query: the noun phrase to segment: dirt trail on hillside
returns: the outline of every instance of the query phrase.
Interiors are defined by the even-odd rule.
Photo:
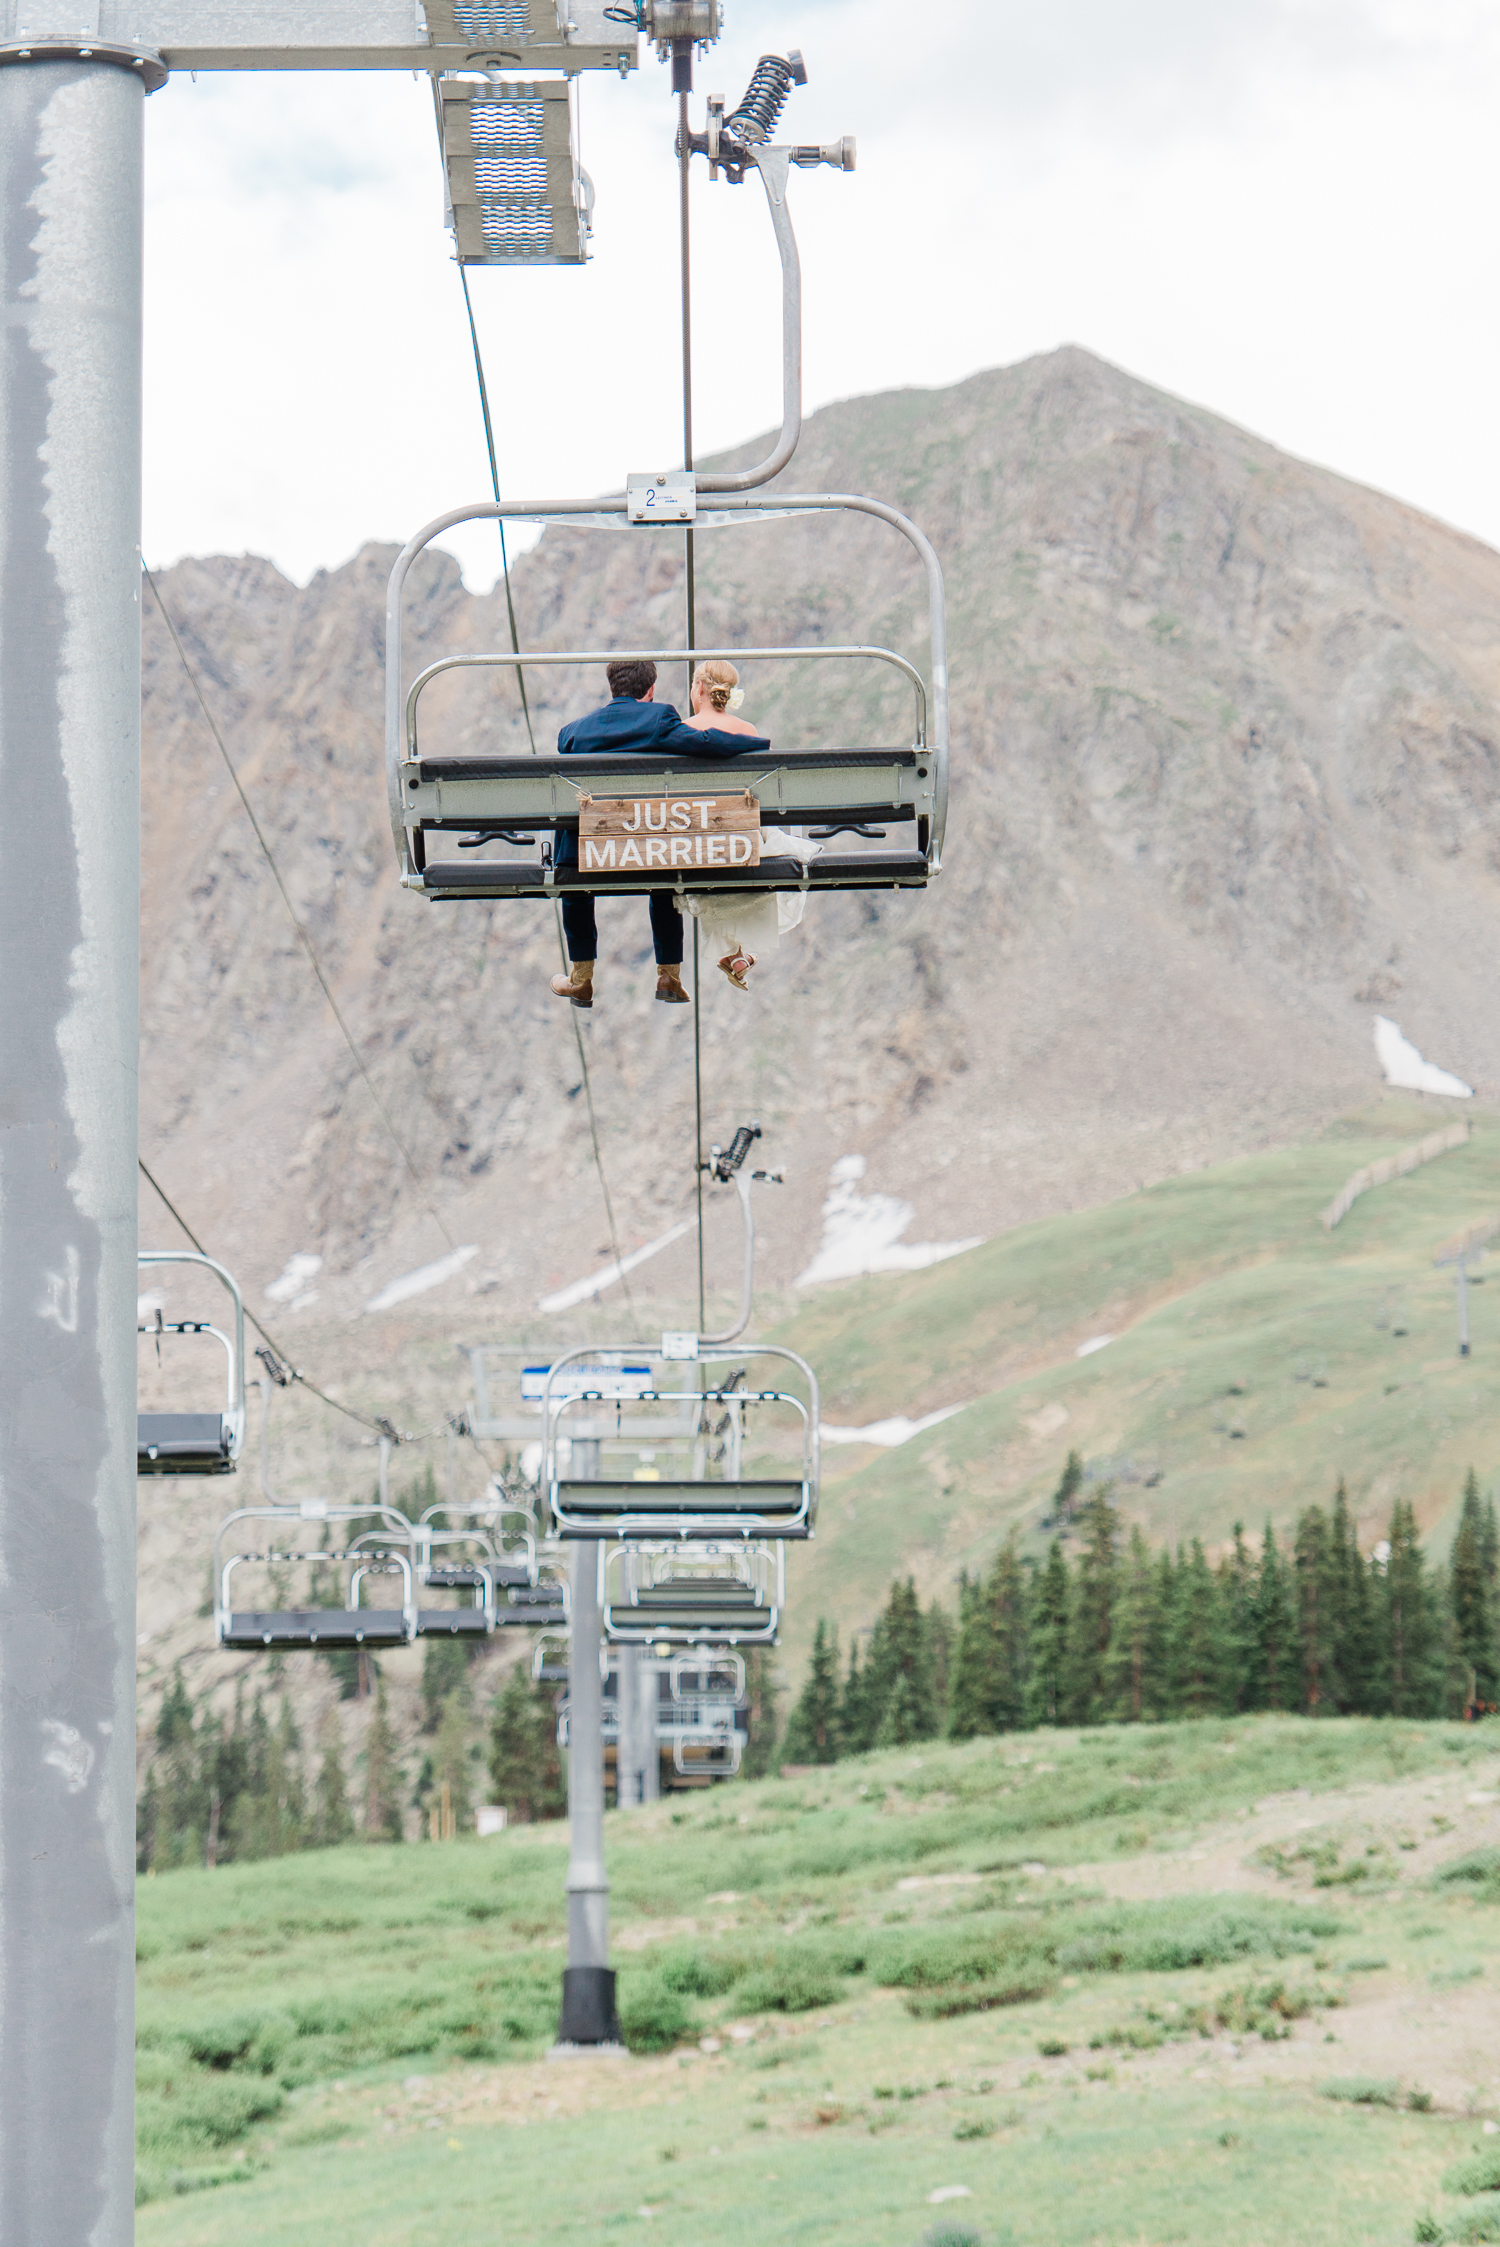
[[[1354,1971],[1363,1953],[1376,1961],[1387,1940],[1412,1937],[1417,1926],[1391,1924],[1392,1904],[1420,1907],[1430,1878],[1443,1864],[1500,1840],[1500,1767],[1358,1786],[1315,1796],[1304,1790],[1264,1799],[1249,1812],[1204,1828],[1176,1849],[1145,1852],[1126,1861],[1056,1868],[1059,1881],[1125,1899],[1241,1893],[1289,1896],[1315,1893],[1314,1852],[1336,1847],[1341,1865],[1369,1864],[1373,1878],[1315,1891],[1351,1923],[1346,1937],[1330,1938],[1331,1982],[1343,1982],[1345,2003],[1324,2017],[1295,2022],[1288,2041],[1268,2044],[1257,2037],[1184,2040],[1142,2054],[1109,2054],[1118,2082],[1146,2084],[1185,2076],[1224,2084],[1311,2084],[1359,2074],[1430,2093],[1435,2109],[1480,2117],[1500,2115],[1500,2014],[1494,1982],[1500,1963],[1493,1955],[1500,1920],[1489,1907],[1474,1905],[1474,1957],[1458,1961],[1446,1945],[1429,1970],[1408,1962]],[[1082,2054],[1044,2064],[1049,2074],[1075,2079]],[[1109,2011],[1122,2022],[1130,2010],[1123,2002]]]
[[[1474,1848],[1500,1842],[1500,1765],[1494,1767],[1361,1785],[1327,1793],[1302,1789],[1261,1799],[1252,1810],[1203,1828],[1173,1848],[1147,1851],[1123,1860],[1056,1868],[1056,1878],[1122,1898],[1147,1898],[1213,1892],[1294,1893],[1313,1884],[1314,1866],[1307,1860],[1285,1872],[1259,1853],[1278,1850],[1290,1861],[1298,1850],[1334,1842],[1345,1861],[1373,1846],[1389,1854],[1404,1883],[1427,1877],[1444,1863]],[[1149,1818],[1149,1795],[1143,1795],[1143,1817]],[[1341,1883],[1343,1894],[1358,1889]]]

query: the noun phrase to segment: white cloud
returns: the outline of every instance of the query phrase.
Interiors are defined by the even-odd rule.
[[[1376,1052],[1388,1084],[1394,1087],[1463,1098],[1472,1097],[1472,1088],[1456,1076],[1426,1061],[1415,1045],[1405,1037],[1398,1026],[1387,1018],[1377,1015],[1374,1026]]]
[[[1489,442],[1489,372],[1500,349],[1500,298],[1472,285],[1496,246],[1490,126],[1500,100],[1500,23],[1474,0],[1075,1],[1051,10],[1012,0],[955,0],[916,19],[894,0],[814,0],[795,11],[739,0],[725,41],[697,66],[700,88],[737,94],[762,46],[800,43],[811,75],[786,116],[797,138],[857,134],[859,172],[793,176],[807,303],[805,364],[808,404],[891,385],[938,385],[1071,339],[1308,455],[1500,542],[1500,456]],[[299,578],[485,490],[487,475],[459,282],[447,255],[429,90],[405,77],[175,78],[148,106],[146,549],[153,563],[188,552],[257,550]],[[511,495],[588,492],[677,457],[676,179],[666,74],[650,55],[637,77],[584,82],[584,158],[599,188],[596,261],[585,270],[475,272],[471,283],[488,359],[503,483]],[[700,171],[694,202],[698,437],[703,450],[767,427],[778,399],[777,271],[759,187],[710,186]],[[453,540],[476,582],[493,578],[498,540],[488,528]]]

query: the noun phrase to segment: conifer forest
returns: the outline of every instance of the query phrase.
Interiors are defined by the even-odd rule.
[[[1471,1471],[1450,1555],[1436,1566],[1423,1547],[1410,1503],[1396,1502],[1384,1538],[1362,1555],[1343,1482],[1328,1507],[1309,1505],[1285,1540],[1268,1524],[1256,1543],[1237,1527],[1230,1549],[1211,1563],[1199,1538],[1176,1550],[1152,1550],[1138,1525],[1127,1531],[1106,1487],[1081,1502],[1082,1465],[1071,1456],[1053,1506],[1054,1536],[1041,1561],[1023,1553],[1015,1532],[1002,1544],[987,1574],[960,1580],[957,1616],[936,1600],[924,1609],[911,1578],[896,1582],[870,1633],[857,1635],[844,1667],[834,1630],[820,1619],[805,1680],[790,1718],[783,1754],[787,1763],[830,1763],[845,1755],[941,1736],[960,1739],[1036,1726],[1136,1723],[1270,1711],[1313,1716],[1475,1717],[1495,1713],[1500,1696],[1500,1534],[1493,1497],[1483,1498]]]

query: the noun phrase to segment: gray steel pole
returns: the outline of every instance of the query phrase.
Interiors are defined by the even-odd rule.
[[[641,1682],[642,1652],[637,1646],[619,1645],[616,1650],[618,1725],[616,1758],[617,1808],[623,1811],[638,1807],[643,1799],[645,1745],[642,1727]]]
[[[615,1976],[608,1966],[608,1883],[603,1850],[604,1784],[601,1659],[602,1617],[598,1583],[600,1548],[594,1540],[579,1540],[573,1549],[570,1628],[568,1793],[570,1828],[568,1880],[568,1956],[558,2040],[560,2048],[618,2043],[614,1993]],[[575,1479],[598,1477],[600,1444],[574,1440],[569,1471]]]
[[[1468,1280],[1466,1258],[1465,1254],[1460,1254],[1457,1260],[1459,1326],[1459,1354],[1463,1357],[1468,1357],[1470,1353],[1468,1302]]]
[[[100,61],[38,60],[0,67],[0,277],[5,318],[0,424],[0,768],[15,830],[0,894],[5,1033],[0,1042],[0,1687],[0,2240],[27,2247],[125,2247],[133,2230],[134,1461],[138,907],[140,373],[143,83],[139,72]]]
[[[648,1804],[660,1800],[659,1687],[659,1667],[656,1659],[648,1659],[643,1653],[640,1665],[638,1717],[642,1747],[642,1802]]]

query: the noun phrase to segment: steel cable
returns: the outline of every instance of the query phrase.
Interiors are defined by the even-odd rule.
[[[142,570],[186,674],[319,985],[386,1130],[402,1160],[427,1211],[452,1253],[458,1253],[458,1246],[431,1199],[412,1158],[398,1132],[366,1066],[321,965],[311,939],[294,906],[274,856],[249,799],[152,572],[142,560]]]

